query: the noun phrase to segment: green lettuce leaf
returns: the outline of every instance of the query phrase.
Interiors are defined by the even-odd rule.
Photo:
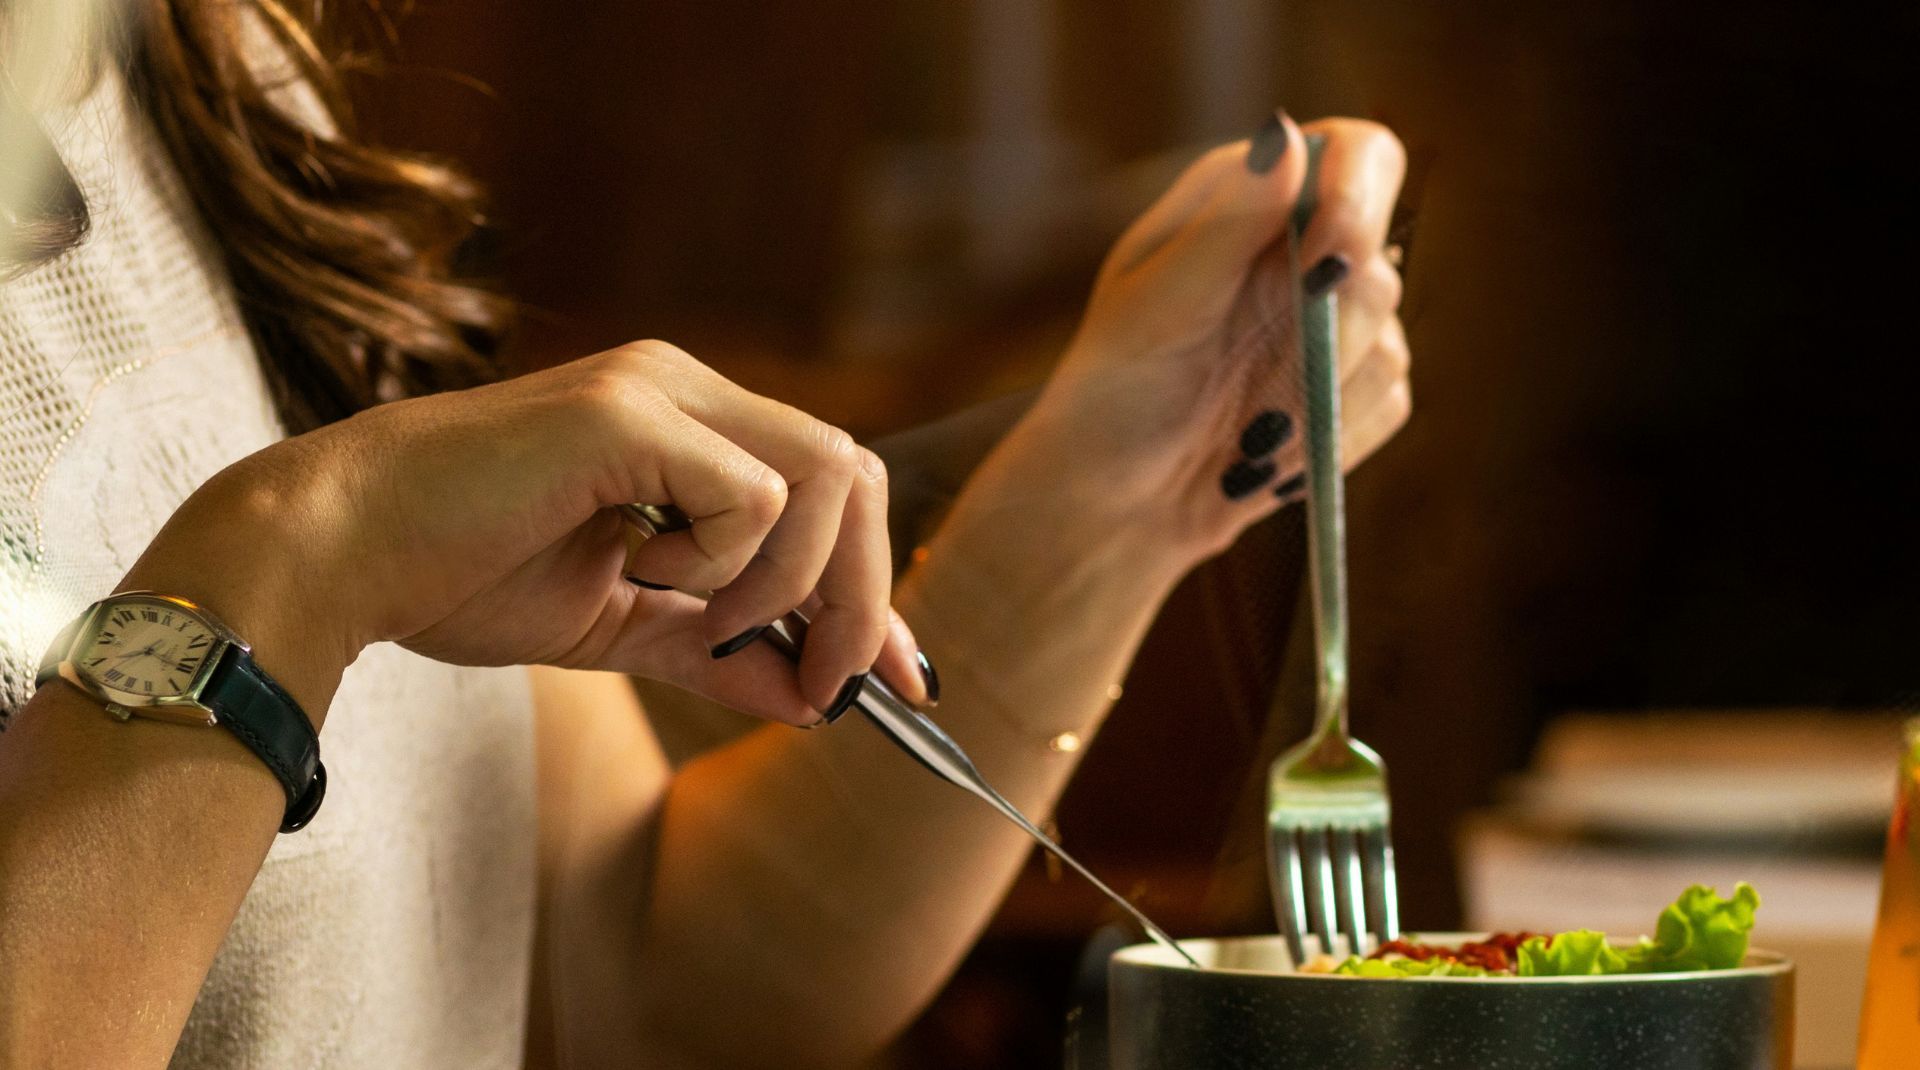
[[[1607,945],[1604,935],[1587,929],[1558,934],[1550,942],[1537,936],[1519,947],[1519,976],[1549,976],[1690,971],[1738,967],[1745,957],[1760,898],[1750,884],[1740,882],[1729,900],[1721,898],[1713,888],[1694,884],[1660,914],[1654,939],[1642,939],[1639,945],[1619,951]]]
[[[1738,967],[1745,957],[1760,897],[1748,883],[1740,882],[1729,900],[1720,898],[1714,889],[1694,884],[1663,912],[1658,921],[1655,937],[1625,952],[1634,972],[1674,972]]]
[[[1604,933],[1591,930],[1576,930],[1555,935],[1550,942],[1544,937],[1534,937],[1522,943],[1518,949],[1517,974],[1522,977],[1612,974],[1628,972],[1627,961],[1620,952],[1610,946]]]

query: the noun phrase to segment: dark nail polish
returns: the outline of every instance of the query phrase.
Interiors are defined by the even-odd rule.
[[[1339,254],[1333,254],[1324,258],[1311,267],[1302,278],[1302,291],[1308,298],[1318,298],[1340,284],[1349,274],[1350,266],[1345,257]]]
[[[836,695],[828,708],[822,711],[822,722],[832,724],[850,708],[859,695],[867,679],[868,674],[862,673],[848,679]]]
[[[1290,438],[1293,428],[1292,418],[1285,412],[1278,410],[1265,410],[1254,417],[1242,432],[1239,442],[1243,454],[1250,458],[1264,457],[1272,453]]]
[[[1275,110],[1251,138],[1246,160],[1249,170],[1256,174],[1265,174],[1271,171],[1286,152],[1288,145],[1288,138],[1284,122],[1284,110]]]
[[[937,706],[940,699],[940,682],[937,672],[924,651],[916,651],[916,660],[927,694],[927,706]]]
[[[657,591],[670,591],[675,589],[672,586],[663,584],[658,584],[647,581],[631,576],[627,576],[626,580],[631,584],[645,589]]]
[[[1305,488],[1307,475],[1303,472],[1292,477],[1275,487],[1274,496],[1278,498],[1290,498]]]
[[[1262,486],[1275,475],[1276,467],[1270,460],[1239,460],[1229,466],[1221,477],[1221,488],[1226,497],[1231,500],[1243,499]]]
[[[714,660],[723,659],[742,650],[760,636],[768,626],[760,625],[749,629],[711,648],[710,655]]]

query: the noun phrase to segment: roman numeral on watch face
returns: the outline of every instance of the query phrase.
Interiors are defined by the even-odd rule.
[[[138,603],[113,607],[103,626],[84,648],[76,651],[73,660],[81,670],[96,681],[128,695],[162,698],[185,695],[216,646],[213,631],[194,615],[166,602]]]

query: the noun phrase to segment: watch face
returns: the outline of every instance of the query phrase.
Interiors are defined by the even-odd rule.
[[[71,660],[95,683],[136,697],[167,698],[185,695],[221,640],[207,624],[189,610],[166,600],[128,599],[109,605],[95,624],[91,639]]]

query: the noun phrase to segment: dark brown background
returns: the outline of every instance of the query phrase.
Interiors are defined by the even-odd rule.
[[[1454,821],[1522,763],[1543,720],[1565,709],[1911,706],[1920,692],[1912,300],[1915,200],[1908,168],[1916,10],[1911,5],[1303,2],[1094,0],[856,3],[433,0],[403,23],[403,63],[369,106],[392,140],[461,157],[493,187],[501,224],[489,253],[529,310],[519,355],[536,365],[650,335],[676,341],[738,380],[866,434],[887,432],[1039,378],[1071,324],[1099,251],[1190,146],[1250,129],[1276,100],[1301,117],[1343,112],[1391,122],[1410,146],[1416,216],[1405,313],[1415,351],[1416,419],[1351,485],[1356,727],[1393,765],[1407,920],[1431,928],[1456,919],[1450,839]],[[1303,644],[1284,642],[1297,607],[1298,516],[1281,517],[1182,589],[1058,816],[1067,840],[1183,933],[1266,930],[1256,804],[1265,763],[1304,719]],[[1056,1065],[1075,962],[1104,913],[1089,893],[1034,866],[971,961],[901,1049],[900,1066]]]

